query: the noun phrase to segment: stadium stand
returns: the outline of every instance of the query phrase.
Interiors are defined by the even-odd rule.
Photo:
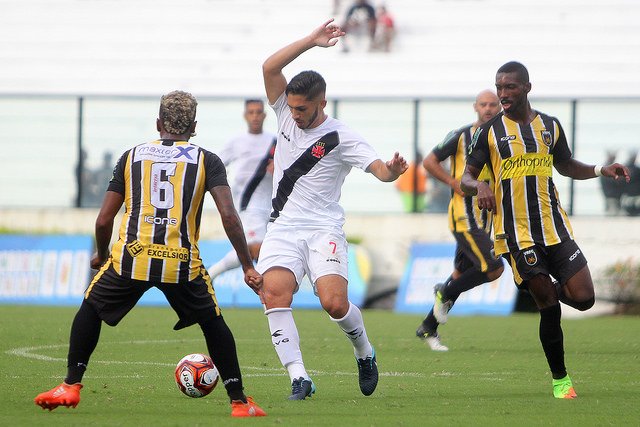
[[[143,0],[127,2],[119,0],[85,1],[70,0],[44,1],[3,1],[3,42],[0,48],[0,93],[131,94],[156,94],[177,87],[205,95],[253,95],[262,93],[259,66],[272,49],[295,34],[302,34],[332,14],[333,1],[265,0],[187,0],[178,2]],[[490,83],[497,67],[508,60],[518,60],[526,64],[535,78],[536,96],[640,96],[640,55],[630,53],[640,51],[640,2],[633,0],[611,0],[606,2],[593,0],[540,0],[533,6],[530,2],[499,0],[386,0],[386,4],[395,17],[398,33],[391,53],[352,50],[348,55],[335,48],[329,53],[309,52],[302,63],[309,68],[319,69],[331,84],[332,95],[437,96],[467,96]],[[299,70],[292,66],[291,74]]]

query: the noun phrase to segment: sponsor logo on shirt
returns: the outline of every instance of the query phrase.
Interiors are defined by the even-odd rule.
[[[127,250],[134,258],[144,253],[151,258],[162,259],[177,259],[181,261],[189,261],[189,250],[185,248],[174,248],[163,245],[153,244],[145,245],[136,239],[135,241],[131,242],[126,245]]]
[[[151,143],[136,148],[133,161],[135,162],[149,160],[147,161],[160,162],[180,162],[196,164],[198,159],[194,157],[194,153],[191,151],[196,149],[196,147],[191,145],[178,145],[169,147]]]
[[[169,225],[173,226],[177,225],[178,222],[176,218],[168,217],[170,218],[158,217],[149,215],[145,215],[147,216],[144,216],[144,222],[151,224],[162,225]]]
[[[159,259],[177,259],[181,261],[189,261],[189,250],[185,248],[174,248],[163,245],[151,244],[146,247],[146,253],[149,257]]]
[[[553,155],[549,154],[533,153],[526,153],[507,158],[502,160],[501,165],[501,179],[508,179],[516,177],[533,176],[543,176],[552,177]]]

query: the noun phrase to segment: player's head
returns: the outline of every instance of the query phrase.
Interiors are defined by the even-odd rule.
[[[505,64],[499,68],[496,74],[496,91],[506,115],[527,107],[528,103],[527,95],[531,89],[531,85],[528,72],[525,66],[518,62],[512,61]]]
[[[476,97],[474,104],[473,103],[474,110],[477,114],[477,126],[485,123],[501,111],[500,101],[497,95],[492,91],[487,89],[480,92]]]
[[[287,103],[291,111],[294,120],[299,128],[304,129],[313,128],[317,126],[325,119],[324,110],[326,103],[325,95],[326,91],[326,82],[320,74],[314,71],[303,71],[297,75],[287,84],[285,92],[287,99]]]
[[[245,101],[244,118],[247,123],[249,133],[254,134],[261,134],[263,131],[263,124],[266,117],[266,114],[264,110],[264,102],[259,99],[246,99]]]
[[[189,93],[181,91],[173,91],[161,97],[159,113],[159,117],[157,121],[157,128],[159,132],[182,137],[188,140],[189,136],[195,136],[196,116],[197,102],[194,96]]]

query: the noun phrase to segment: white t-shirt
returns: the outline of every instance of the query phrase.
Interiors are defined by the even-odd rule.
[[[353,166],[364,170],[379,157],[371,145],[361,136],[336,119],[328,117],[318,127],[311,129],[299,129],[292,117],[284,92],[271,107],[275,110],[278,122],[278,138],[274,160],[273,201],[272,220],[279,224],[300,227],[319,227],[334,226],[341,227],[344,223],[344,211],[339,204],[342,184]]]
[[[266,159],[270,154],[271,146],[276,135],[264,132],[260,134],[245,133],[232,138],[217,154],[226,166],[232,164],[232,172],[233,180],[231,184],[231,188],[235,206],[239,212],[247,210],[255,212],[260,211],[267,217],[271,211],[272,175],[264,171]]]

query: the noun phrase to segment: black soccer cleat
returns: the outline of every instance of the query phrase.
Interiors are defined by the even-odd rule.
[[[302,377],[293,380],[292,385],[292,390],[291,394],[288,398],[288,400],[303,400],[315,393],[316,389],[315,385],[311,379],[306,379]]]
[[[378,372],[375,351],[372,347],[372,356],[361,359],[356,359],[357,361],[359,376],[359,385],[362,393],[366,396],[371,395],[376,389],[378,381]]]

